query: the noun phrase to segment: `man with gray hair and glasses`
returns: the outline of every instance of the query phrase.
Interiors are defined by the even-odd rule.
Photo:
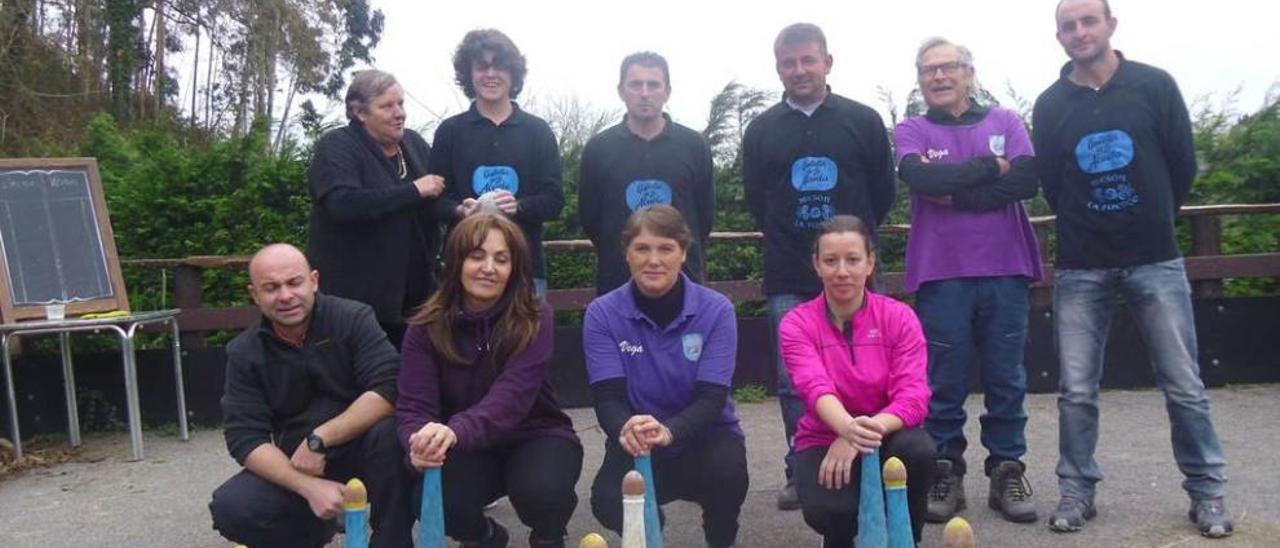
[[[906,290],[917,294],[917,308],[929,345],[928,379],[933,394],[925,425],[939,452],[925,519],[943,523],[966,506],[962,480],[966,472],[965,401],[969,393],[971,364],[977,363],[984,393],[985,413],[980,417],[982,445],[988,450],[983,470],[990,479],[988,505],[1013,522],[1033,522],[1037,517],[1022,458],[1026,451],[1024,400],[1027,382],[1023,360],[1029,314],[1029,283],[1043,277],[1038,245],[1022,201],[1038,193],[1030,139],[1022,120],[1010,109],[978,104],[972,53],[966,48],[938,37],[924,41],[916,56],[917,82],[928,109],[926,115],[907,119],[896,127],[895,138],[899,174],[911,190],[911,227],[906,256]]]

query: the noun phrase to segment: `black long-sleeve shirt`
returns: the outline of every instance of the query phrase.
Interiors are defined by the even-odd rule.
[[[558,218],[564,205],[562,182],[562,167],[556,138],[546,122],[514,105],[511,115],[499,125],[481,115],[474,102],[469,110],[444,120],[436,130],[429,165],[429,172],[443,176],[446,182],[445,191],[436,202],[436,215],[441,219],[456,221],[455,207],[465,198],[477,198],[490,190],[508,190],[518,199],[518,209],[512,218],[524,231],[531,248],[535,277],[547,277],[542,245],[544,223]]]
[[[752,121],[744,137],[744,188],[749,209],[764,233],[764,289],[768,295],[791,293],[813,296],[822,288],[811,266],[812,243],[822,222],[837,214],[855,214],[874,229],[885,219],[893,205],[895,190],[894,166],[885,125],[879,115],[870,107],[829,92],[827,97],[810,116],[781,101]]]
[[[582,228],[595,246],[597,257],[597,294],[601,295],[627,282],[630,275],[621,241],[621,231],[632,212],[661,202],[671,205],[680,212],[694,234],[685,265],[685,272],[698,283],[703,280],[704,258],[715,215],[715,193],[711,150],[702,136],[691,129],[668,120],[663,131],[652,139],[646,140],[631,132],[625,121],[603,131],[589,141],[583,150],[578,187],[579,198],[578,211]]]
[[[276,336],[270,322],[264,317],[258,325],[245,330],[226,345],[228,360],[224,393],[221,400],[225,440],[231,456],[241,465],[254,448],[271,442],[289,455],[313,429],[343,412],[363,393],[373,391],[394,405],[397,395],[397,378],[401,360],[375,319],[371,308],[359,302],[318,293],[305,342],[299,349]]]
[[[1180,256],[1173,229],[1176,214],[1189,193],[1197,169],[1191,123],[1185,103],[1173,78],[1161,69],[1122,58],[1110,80],[1098,90],[1073,83],[1069,78],[1071,63],[1063,67],[1060,78],[1037,99],[1033,114],[1033,140],[1037,153],[1037,168],[1047,201],[1057,214],[1057,267],[1067,269],[1120,268],[1169,260]]]

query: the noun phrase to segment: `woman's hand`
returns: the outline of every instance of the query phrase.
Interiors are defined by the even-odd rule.
[[[620,432],[619,441],[624,450],[634,457],[643,454],[649,453],[653,447],[664,447],[669,445],[674,441],[670,430],[651,415],[634,415],[622,427]]]
[[[829,447],[828,451],[820,465],[818,476],[818,482],[822,487],[832,490],[839,490],[850,483],[852,466],[858,455],[858,449],[842,438],[836,438]]]
[[[861,453],[869,453],[880,446],[887,429],[883,424],[871,417],[863,415],[852,418],[840,432],[840,438],[846,441]]]
[[[457,437],[453,430],[444,424],[432,422],[423,426],[420,430],[409,437],[410,450],[409,454],[411,464],[418,470],[431,467],[443,466],[448,450],[457,443]]]

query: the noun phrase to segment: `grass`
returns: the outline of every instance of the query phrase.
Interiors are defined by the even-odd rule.
[[[769,397],[765,387],[757,384],[749,384],[738,388],[734,392],[734,400],[740,403],[760,403],[766,401]]]

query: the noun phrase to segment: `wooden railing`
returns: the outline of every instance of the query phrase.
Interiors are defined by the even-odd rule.
[[[1186,261],[1187,275],[1198,298],[1210,298],[1223,296],[1223,280],[1229,278],[1280,277],[1280,249],[1265,253],[1222,255],[1221,216],[1280,213],[1280,204],[1190,206],[1183,207],[1179,215],[1190,223],[1192,242]],[[163,268],[173,270],[173,306],[183,309],[179,322],[185,345],[198,346],[203,344],[202,332],[223,329],[238,329],[248,326],[260,316],[253,306],[210,308],[204,306],[202,272],[207,269],[245,269],[250,258],[243,256],[193,256],[180,259],[133,259],[121,261],[123,266],[134,268]],[[736,302],[755,301],[764,299],[761,282],[753,280],[710,281],[710,285]],[[583,310],[594,296],[594,288],[550,290],[547,300],[558,310]],[[544,241],[544,249],[549,252],[581,252],[593,250],[592,244],[586,240]],[[758,242],[762,237],[760,232],[713,232],[711,238],[715,243]],[[1032,286],[1032,299],[1038,304],[1048,304],[1053,280],[1053,268],[1045,265],[1046,278]],[[1054,220],[1051,215],[1031,219],[1041,246],[1042,258],[1050,256],[1045,248]],[[903,273],[885,271],[880,282],[886,293],[903,294]],[[883,225],[878,230],[883,234],[908,234],[910,225]]]

